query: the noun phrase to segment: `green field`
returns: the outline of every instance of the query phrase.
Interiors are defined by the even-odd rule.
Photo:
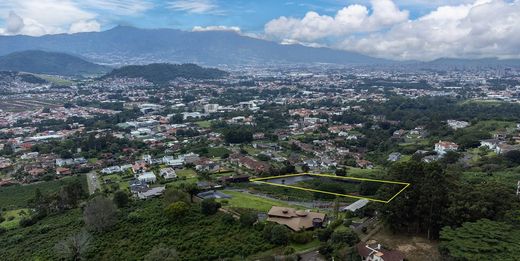
[[[269,199],[238,191],[225,190],[222,192],[233,197],[230,199],[225,199],[229,202],[227,206],[233,208],[239,208],[252,209],[264,212],[268,212],[272,206],[300,207],[301,206],[290,205],[282,201],[277,200]]]
[[[194,123],[196,124],[201,128],[210,128],[211,126],[211,122],[209,121],[198,121]]]
[[[80,176],[66,177],[59,180],[50,181],[46,182],[42,182],[26,185],[20,185],[4,187],[0,187],[0,207],[12,210],[22,208],[27,206],[27,201],[34,196],[36,189],[40,189],[43,194],[47,194],[51,193],[58,192],[61,187],[66,184],[75,180],[79,180],[83,184],[85,191],[88,191],[85,174]]]
[[[223,147],[216,147],[214,148],[208,148],[208,157],[216,157],[220,158],[224,156],[226,154],[230,155],[230,151],[227,149]]]
[[[5,222],[0,223],[0,227],[2,227],[6,229],[13,229],[18,227],[19,223],[22,218],[24,214],[29,214],[29,209],[25,208],[23,209],[19,209],[15,210],[7,211],[1,215],[5,218]]]

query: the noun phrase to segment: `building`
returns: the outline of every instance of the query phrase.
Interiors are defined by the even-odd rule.
[[[157,178],[153,172],[146,172],[141,174],[136,178],[140,181],[148,183],[155,183],[157,179]]]
[[[357,251],[363,261],[404,261],[404,255],[402,252],[395,250],[390,250],[386,249],[378,243],[366,244],[361,242],[356,245]]]
[[[207,113],[205,114],[214,113],[218,111],[219,105],[217,104],[207,104],[205,105],[204,106],[204,112]]]
[[[365,199],[360,199],[345,207],[340,208],[340,211],[348,211],[353,212],[357,211],[357,210],[362,208],[368,204],[369,202],[369,200]]]
[[[447,123],[449,127],[456,130],[456,129],[460,129],[465,128],[471,125],[470,124],[470,123],[465,121],[449,120],[448,119]]]
[[[488,139],[486,140],[481,140],[480,143],[480,147],[485,147],[490,150],[496,150],[496,149],[499,145],[501,142],[497,139]]]
[[[177,178],[177,176],[175,170],[172,168],[164,168],[160,170],[160,176],[164,178],[165,179],[172,179]]]
[[[442,155],[446,154],[449,151],[457,151],[459,146],[455,143],[452,142],[439,140],[439,142],[435,144],[434,150],[438,153],[436,154]]]
[[[269,211],[267,221],[274,222],[288,227],[294,231],[298,231],[322,227],[324,221],[325,221],[326,216],[324,213],[310,212],[312,211],[297,210],[292,208],[273,206]]]
[[[393,162],[397,161],[401,158],[401,154],[398,152],[394,152],[389,155],[387,160]]]

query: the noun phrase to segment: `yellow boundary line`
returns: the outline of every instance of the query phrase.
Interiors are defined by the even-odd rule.
[[[371,201],[383,203],[388,203],[391,201],[411,185],[410,183],[373,179],[362,178],[350,177],[345,177],[325,174],[305,173],[299,173],[297,174],[291,174],[258,178],[251,179],[251,182],[253,182],[270,185],[301,190],[326,194],[345,197],[353,198],[358,199],[365,199]],[[273,183],[264,181],[265,180],[280,178],[299,176],[305,176],[303,175],[323,177],[361,181],[377,182],[382,183],[403,185],[405,186],[388,200],[375,199],[373,198],[344,194],[325,191],[312,189],[293,186],[289,185]]]

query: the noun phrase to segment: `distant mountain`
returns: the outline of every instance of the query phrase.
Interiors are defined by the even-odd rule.
[[[150,82],[158,84],[163,84],[180,77],[188,79],[211,79],[220,78],[225,76],[229,73],[221,70],[210,68],[204,68],[194,64],[178,64],[156,63],[155,64],[143,65],[136,65],[126,66],[116,69],[102,77],[105,78],[118,77],[139,78],[143,78]]]
[[[440,58],[432,61],[423,63],[422,66],[433,67],[441,67],[446,68],[450,67],[457,68],[480,68],[503,67],[511,67],[520,68],[520,59],[501,59],[493,58],[471,59],[444,58]]]
[[[40,84],[47,83],[48,81],[32,74],[20,72],[8,71],[0,71],[0,82],[4,81],[11,82],[16,79],[18,79],[25,82],[35,84]]]
[[[45,74],[66,75],[83,75],[100,74],[109,71],[108,67],[92,63],[71,55],[63,53],[48,52],[35,50],[26,51],[16,52],[0,57],[0,71],[15,71],[35,73]]]
[[[47,35],[39,37],[21,36],[0,36],[0,55],[26,50],[41,50],[59,52],[64,52],[77,55],[99,63],[124,65],[133,64],[164,63],[193,63],[207,65],[307,64],[312,63],[327,63],[348,65],[353,64],[386,64],[391,61],[371,57],[356,53],[325,48],[315,48],[298,45],[284,45],[259,39],[243,36],[234,32],[217,31],[195,32],[190,32],[171,29],[141,29],[124,26],[119,26],[107,31],[71,34]]]

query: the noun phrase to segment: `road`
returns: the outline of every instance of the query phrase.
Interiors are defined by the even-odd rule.
[[[89,192],[90,194],[94,194],[96,191],[97,190],[101,190],[101,187],[100,182],[95,171],[90,171],[92,172],[87,173],[87,180]]]

